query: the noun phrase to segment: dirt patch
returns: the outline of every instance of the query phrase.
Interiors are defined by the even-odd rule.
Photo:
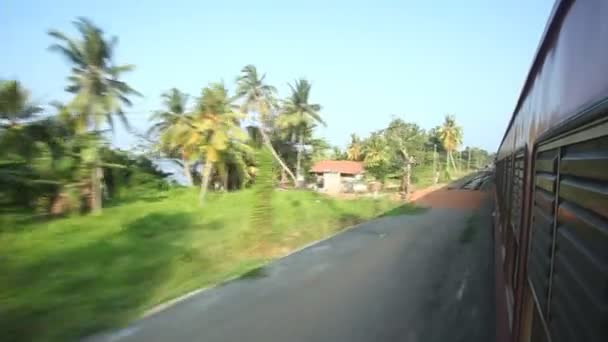
[[[458,208],[469,209],[478,208],[484,199],[488,196],[489,192],[474,190],[449,190],[446,188],[441,188],[437,189],[424,189],[418,194],[416,193],[412,195],[412,201],[417,204],[423,206],[437,208]]]
[[[415,202],[428,194],[439,190],[445,187],[445,184],[437,184],[418,190],[417,190],[410,194],[408,198],[410,202]]]

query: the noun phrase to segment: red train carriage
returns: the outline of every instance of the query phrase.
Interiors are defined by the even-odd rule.
[[[608,341],[608,0],[563,0],[556,2],[498,153],[496,163],[496,234],[498,317],[506,317],[497,324],[504,327],[506,341],[550,341]]]

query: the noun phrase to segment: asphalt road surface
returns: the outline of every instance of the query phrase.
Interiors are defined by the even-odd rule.
[[[95,336],[87,341],[147,342],[152,341],[251,341],[255,342],[290,341],[413,341],[494,341],[494,298],[490,217],[491,208],[488,202],[478,209],[433,208],[421,214],[383,218],[362,224],[341,234],[275,262],[249,277],[200,293],[139,321],[124,329]],[[478,219],[470,220],[473,212]]]

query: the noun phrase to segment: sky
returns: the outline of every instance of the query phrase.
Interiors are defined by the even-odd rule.
[[[79,16],[87,17],[107,33],[120,37],[115,56],[116,64],[136,64],[136,70],[123,78],[145,96],[134,99],[134,106],[125,110],[132,125],[137,131],[146,131],[151,111],[160,108],[160,93],[174,86],[194,97],[210,82],[223,81],[231,91],[240,68],[253,63],[279,91],[280,97],[289,95],[288,83],[302,77],[312,81],[311,102],[323,105],[321,113],[327,124],[316,132],[334,145],[345,147],[352,132],[364,137],[371,131],[385,127],[394,116],[428,129],[440,124],[447,113],[454,114],[464,130],[464,145],[481,147],[493,152],[497,149],[512,113],[553,5],[553,0],[499,0],[342,1],[312,0],[293,2],[289,1],[113,0],[38,0],[2,0],[0,4],[0,39],[4,47],[0,57],[0,79],[18,79],[28,88],[34,101],[44,105],[54,100],[67,101],[70,96],[63,91],[70,66],[61,56],[46,49],[54,42],[47,34],[48,29],[56,29],[76,38],[72,21]],[[117,129],[113,137],[113,144],[127,149],[136,139],[122,129]]]

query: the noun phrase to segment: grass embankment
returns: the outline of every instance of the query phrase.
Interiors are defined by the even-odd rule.
[[[408,213],[417,210],[409,206],[396,207],[396,203],[385,200],[335,200],[309,192],[276,191],[272,201],[272,226],[253,231],[249,227],[253,194],[252,190],[223,194],[210,194],[204,208],[199,207],[195,190],[176,189],[107,208],[101,216],[79,216],[2,228],[0,235],[0,333],[2,341],[23,341],[36,340],[61,341],[72,340],[104,329],[123,325],[154,306],[194,289],[210,285],[247,272],[292,249],[330,234],[352,224],[372,218],[386,212],[392,215]],[[5,215],[3,223],[11,221]]]

